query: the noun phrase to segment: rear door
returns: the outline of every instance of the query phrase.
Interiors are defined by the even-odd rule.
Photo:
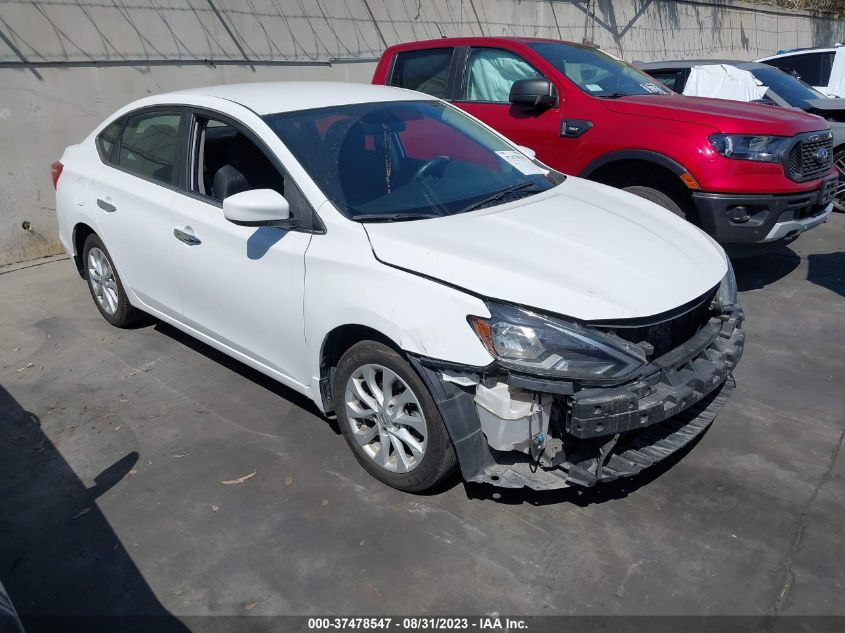
[[[519,79],[547,78],[524,58],[516,53],[505,49],[490,47],[473,47],[468,50],[459,78],[454,104],[486,123],[516,143],[535,150],[538,160],[554,165],[559,163],[557,157],[561,128],[562,111],[560,106],[549,108],[536,108],[512,105],[509,100],[511,85]]]
[[[172,223],[170,207],[176,194],[176,181],[185,129],[183,110],[175,107],[156,107],[137,111],[123,118],[119,134],[114,142],[109,138],[98,139],[99,149],[106,165],[100,170],[92,186],[99,233],[111,255],[120,276],[128,290],[143,306],[176,318],[182,309],[172,256]],[[107,128],[110,134],[117,130]]]

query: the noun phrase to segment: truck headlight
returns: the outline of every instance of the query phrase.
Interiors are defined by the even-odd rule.
[[[470,325],[490,353],[505,367],[533,374],[572,379],[614,380],[628,377],[645,364],[645,352],[640,348],[621,339],[614,339],[595,330],[556,318],[535,313],[525,309],[496,302],[488,302],[491,315],[489,319],[473,316],[467,317]]]
[[[733,306],[737,303],[737,285],[734,271],[730,260],[727,260],[728,269],[720,284],[716,297],[716,302],[719,304],[723,311]]]
[[[720,155],[732,159],[775,163],[780,162],[782,153],[789,141],[789,137],[755,135],[713,134],[708,137],[711,144]]]

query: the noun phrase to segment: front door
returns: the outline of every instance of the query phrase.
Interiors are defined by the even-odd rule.
[[[222,202],[225,197],[250,189],[273,189],[288,197],[293,215],[300,211],[297,206],[304,203],[293,183],[288,182],[245,129],[230,121],[197,116],[192,123],[192,167],[186,192],[177,195],[170,229],[183,305],[183,323],[231,350],[294,382],[305,375],[303,368],[305,353],[303,310],[305,252],[311,238],[311,234],[274,227],[244,227],[229,222],[223,215]]]

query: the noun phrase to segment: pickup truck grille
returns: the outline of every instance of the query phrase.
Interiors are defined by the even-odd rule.
[[[656,318],[647,320],[635,320],[593,325],[597,329],[611,333],[634,344],[646,343],[654,349],[649,355],[650,360],[660,357],[689,340],[708,322],[712,315],[711,304],[718,288],[717,287],[678,309],[678,316],[665,319]]]
[[[794,143],[787,152],[785,163],[786,176],[797,182],[803,182],[824,176],[831,171],[833,164],[833,141],[831,132],[817,132],[799,135]]]

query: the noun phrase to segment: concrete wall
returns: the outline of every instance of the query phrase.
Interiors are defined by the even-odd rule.
[[[596,0],[577,2],[558,0],[201,0],[139,0],[104,3],[100,0],[0,0],[0,265],[59,253],[49,168],[65,146],[78,142],[103,118],[124,104],[146,94],[186,87],[219,83],[310,78],[368,82],[376,59],[386,45],[409,40],[458,35],[524,35],[581,41],[587,39],[630,60],[695,57],[755,58],[781,49],[828,44],[845,39],[845,25],[829,16],[777,10],[771,7],[731,1]],[[28,220],[31,230],[20,228]]]

